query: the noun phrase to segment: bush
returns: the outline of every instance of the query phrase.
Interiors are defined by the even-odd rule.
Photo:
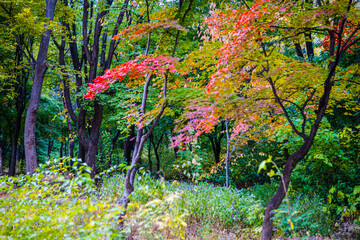
[[[56,159],[42,166],[40,170],[32,176],[24,175],[14,178],[5,176],[0,178],[0,225],[5,227],[0,227],[0,238],[23,239],[63,239],[70,238],[93,239],[101,239],[118,238],[122,236],[115,228],[116,217],[120,212],[118,207],[110,201],[99,201],[91,197],[96,193],[94,181],[91,179],[89,174],[90,168],[76,160],[63,158],[64,159]],[[71,161],[75,163],[72,168],[67,167]]]

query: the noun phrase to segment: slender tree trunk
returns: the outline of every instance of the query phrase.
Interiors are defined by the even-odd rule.
[[[48,49],[50,37],[50,29],[46,29],[40,43],[39,50],[37,58],[35,65],[35,73],[34,75],[32,89],[27,111],[25,122],[24,139],[24,143],[27,173],[32,174],[38,166],[37,161],[36,145],[35,132],[36,122],[40,99],[41,95],[42,85],[45,74],[48,67],[46,60]],[[46,0],[46,18],[52,20],[54,15],[55,7],[57,0]]]
[[[18,145],[18,140],[20,132],[21,124],[22,112],[17,111],[16,123],[15,125],[14,134],[11,143],[11,152],[10,161],[9,172],[9,176],[13,176],[15,175],[16,161],[16,156]]]
[[[229,133],[228,120],[225,120],[226,132],[227,145],[226,160],[226,186],[228,189],[229,185],[229,166],[230,150],[230,138]]]
[[[124,156],[127,161],[128,165],[132,164],[131,163],[131,153],[134,149],[135,143],[135,126],[133,125],[131,126],[130,127],[130,131],[129,135],[124,143]]]
[[[63,145],[64,145],[62,141],[61,140],[60,151],[60,158],[64,157],[63,156]]]
[[[21,128],[22,116],[25,109],[26,93],[26,86],[28,79],[28,75],[26,75],[25,71],[21,71],[23,72],[22,76],[20,75],[17,76],[17,85],[16,108],[16,113],[17,111],[14,130],[13,136],[11,142],[11,151],[9,171],[9,176],[13,176],[15,175],[16,163],[16,156],[18,148],[18,142]],[[16,60],[16,65],[21,67],[21,63],[23,55],[21,51],[19,46],[16,47],[16,52],[15,56]]]
[[[155,157],[156,155],[157,167],[157,171],[160,171],[160,157],[158,151],[159,146],[163,137],[163,134],[162,134],[156,146],[153,135],[149,135],[151,136],[149,137],[154,149]]]
[[[109,155],[109,160],[107,168],[109,169],[111,167],[112,163],[112,155],[115,148],[116,143],[120,135],[120,131],[118,129],[117,132],[114,138],[112,139],[111,144],[111,149]]]
[[[149,171],[152,172],[153,170],[151,156],[151,142],[149,138],[148,143],[148,157],[149,167]]]
[[[53,145],[54,140],[49,139],[48,142],[48,158],[50,158],[51,153]]]
[[[0,176],[4,175],[3,174],[3,156],[2,145],[0,142]]]

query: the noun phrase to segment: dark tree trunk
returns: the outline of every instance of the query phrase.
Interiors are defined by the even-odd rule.
[[[216,164],[220,163],[221,146],[221,138],[223,137],[219,138],[214,137],[210,134],[208,135],[207,135],[211,143],[211,144],[213,151],[215,162]]]
[[[304,58],[303,52],[300,44],[299,43],[295,43],[295,49],[298,57]]]
[[[54,141],[54,140],[49,139],[48,142],[48,157],[49,159],[51,154]]]
[[[0,176],[4,175],[3,174],[3,154],[2,147],[3,149],[1,142],[0,144]]]
[[[158,151],[158,149],[159,147],[164,134],[162,134],[157,144],[155,143],[153,135],[149,135],[151,136],[149,137],[154,149],[155,157],[156,155],[157,167],[157,171],[160,171],[160,157]]]
[[[85,160],[86,164],[92,168],[91,177],[95,177],[97,169],[96,164],[97,149],[100,133],[100,128],[102,120],[103,107],[95,99],[94,104],[94,115],[92,121],[90,122],[91,128],[86,129],[85,116],[86,112],[80,112],[79,119],[78,131],[79,135],[79,140],[80,144],[84,147],[85,156],[86,156]],[[87,129],[89,134],[87,134]]]
[[[15,175],[16,161],[16,155],[18,147],[18,140],[20,132],[21,126],[21,124],[22,112],[17,112],[16,122],[14,130],[14,134],[11,143],[11,152],[10,161],[9,172],[9,176],[13,176]]]
[[[209,138],[213,151],[214,157],[216,164],[220,163],[221,146],[221,142],[222,138],[226,135],[223,132],[225,129],[226,131],[225,126],[223,120],[219,126],[219,124],[215,126],[214,131],[213,133],[209,133],[204,136],[207,136]]]
[[[74,142],[73,138],[74,138],[73,132],[71,124],[71,116],[75,119],[76,119],[75,112],[74,114],[73,109],[68,107],[67,104],[71,104],[70,97],[69,81],[70,79],[68,71],[66,69],[65,64],[65,53],[66,41],[62,38],[61,44],[57,43],[57,42],[54,38],[53,40],[59,51],[59,62],[60,68],[63,84],[63,89],[61,89],[61,93],[63,106],[65,111],[65,113],[63,113],[63,117],[66,118],[69,135],[69,147],[70,157],[73,158],[74,156]],[[66,6],[67,6],[67,1],[63,1],[62,3]],[[64,26],[67,27],[67,23],[63,23]],[[67,152],[65,149],[66,154],[67,156]]]
[[[117,132],[114,138],[112,139],[111,144],[111,149],[109,155],[109,160],[107,168],[109,169],[111,167],[112,163],[112,155],[115,148],[116,143],[120,135],[120,131],[118,129]]]
[[[24,70],[20,76],[20,73],[17,77],[17,85],[16,108],[16,113],[17,111],[14,130],[13,137],[11,141],[11,152],[9,170],[9,176],[14,176],[15,174],[16,162],[16,155],[18,148],[18,141],[21,129],[22,115],[25,109],[26,101],[26,86],[28,79],[28,75],[27,77],[25,72]],[[17,46],[16,49],[16,65],[20,66],[23,54],[21,51],[19,46]]]
[[[314,51],[313,46],[311,33],[307,33],[305,34],[306,42],[306,49],[307,55],[309,59],[312,59],[314,55]]]
[[[46,60],[48,49],[50,37],[50,29],[46,29],[40,43],[39,50],[37,58],[35,65],[35,71],[34,75],[32,88],[25,121],[24,138],[24,144],[26,163],[26,167],[27,173],[32,174],[38,166],[37,161],[36,145],[35,132],[36,122],[40,99],[41,95],[42,85],[45,74],[48,67]],[[46,0],[46,18],[52,20],[54,15],[55,7],[57,0]]]
[[[148,156],[149,168],[150,174],[153,170],[153,169],[151,157],[151,143],[149,138],[148,143]]]
[[[228,189],[229,185],[229,166],[230,150],[230,138],[229,131],[228,120],[225,120],[226,132],[227,147],[226,151],[227,149],[226,156],[226,186]]]
[[[85,162],[86,158],[85,160],[85,149],[81,143],[80,142],[79,140],[79,147],[78,145],[79,149],[78,154],[78,159],[81,159],[82,162]]]
[[[131,163],[131,153],[134,149],[135,143],[135,127],[133,124],[130,128],[130,132],[129,135],[124,143],[124,157],[126,160],[128,165],[132,164]]]
[[[64,157],[63,156],[63,145],[64,145],[62,141],[61,140],[60,151],[60,158]]]
[[[103,19],[109,12],[109,10],[102,11],[97,14],[94,28],[88,26],[89,22],[89,18],[93,18],[93,1],[90,5],[88,0],[83,0],[83,7],[82,32],[83,45],[82,46],[82,56],[80,61],[76,39],[76,27],[74,24],[71,28],[68,24],[64,23],[64,26],[70,31],[70,39],[75,39],[70,42],[70,50],[74,68],[77,71],[81,71],[82,66],[84,72],[88,74],[85,77],[85,84],[96,78],[97,74],[97,69],[99,57],[99,50],[101,33],[103,28]],[[71,119],[75,122],[77,131],[79,138],[79,150],[78,157],[84,161],[93,168],[91,176],[95,176],[96,170],[96,157],[102,119],[103,107],[98,101],[93,101],[93,116],[91,117],[90,128],[87,128],[86,117],[87,111],[82,106],[81,100],[77,100],[77,104],[79,109],[79,114],[77,117],[72,108],[68,85],[64,88],[65,101],[68,108]],[[106,64],[102,58],[101,65],[105,65],[103,71],[110,67],[115,49],[115,41],[111,41]],[[125,0],[118,17],[116,26],[113,31],[113,36],[117,34],[119,25],[121,25],[125,13],[124,9],[128,6],[129,0]],[[79,74],[76,74],[76,79],[77,91],[79,92],[83,83],[82,78]],[[110,7],[114,1],[110,0],[106,2]],[[90,45],[90,36],[93,32],[93,37]],[[106,35],[103,35],[103,41],[106,41]],[[62,1],[66,5],[68,4],[66,0]],[[103,53],[106,47],[103,43]]]

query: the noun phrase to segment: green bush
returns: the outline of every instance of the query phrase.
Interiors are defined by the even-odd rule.
[[[102,200],[100,201],[93,198],[96,193],[95,185],[89,174],[90,168],[78,161],[64,158],[47,162],[38,172],[31,176],[27,175],[22,175],[16,178],[4,176],[0,178],[0,226],[0,238],[21,239],[65,239],[69,238],[92,239],[101,239],[118,238],[122,236],[115,228],[115,220],[120,212],[119,208],[110,201]],[[70,162],[74,162],[71,172],[68,166]]]

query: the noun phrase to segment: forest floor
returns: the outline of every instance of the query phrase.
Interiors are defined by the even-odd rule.
[[[147,174],[140,176],[136,184],[136,189],[132,196],[126,214],[124,222],[118,220],[118,216],[122,211],[117,204],[117,199],[123,188],[122,184],[124,179],[123,175],[119,174],[108,176],[103,176],[99,182],[99,186],[95,186],[93,181],[86,174],[71,178],[65,177],[61,174],[49,178],[57,180],[52,182],[44,181],[44,175],[40,174],[31,177],[22,175],[16,178],[0,177],[0,239],[157,239],[191,239],[195,240],[214,239],[259,239],[265,206],[268,200],[274,193],[277,183],[258,185],[245,189],[226,188],[203,182],[196,183],[189,183],[174,181],[169,182],[152,178]],[[285,201],[275,213],[274,221],[275,239],[359,239],[360,227],[352,222],[344,223],[332,218],[325,202],[316,195],[310,196],[291,192]],[[45,180],[47,175],[58,174],[58,170],[51,172],[46,172]],[[122,231],[117,230],[122,223]]]

